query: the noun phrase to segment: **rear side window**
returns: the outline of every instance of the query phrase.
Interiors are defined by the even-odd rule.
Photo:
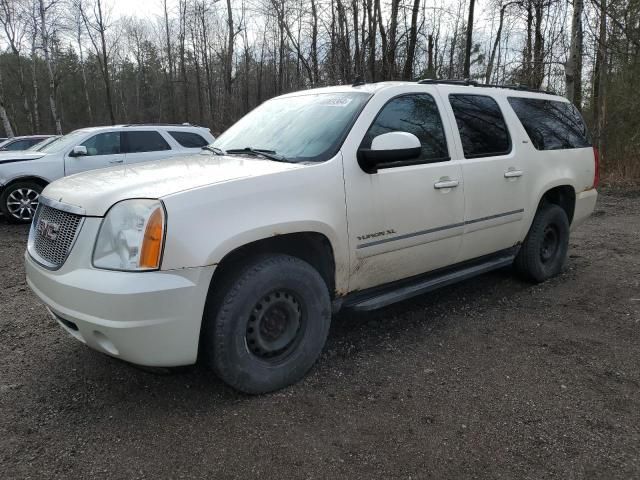
[[[450,94],[449,99],[460,134],[465,158],[476,158],[503,155],[509,153],[511,149],[511,141],[505,121],[499,106],[493,98],[482,95]]]
[[[591,140],[584,122],[579,112],[572,104],[565,102],[528,98],[509,97],[508,101],[524,127],[532,143],[537,150],[551,150],[591,147]]]
[[[10,143],[4,147],[4,150],[13,151],[19,151],[24,150],[30,147],[33,144],[29,141],[31,140],[24,139],[22,140],[17,140],[11,143]]]
[[[170,131],[169,134],[182,146],[186,148],[200,148],[204,146],[208,145],[209,142],[200,135],[192,132],[174,131]]]
[[[125,151],[128,153],[137,153],[159,151],[170,150],[171,148],[164,138],[156,131],[129,131],[123,133],[124,139]]]
[[[372,142],[375,137],[382,134],[397,131],[413,133],[421,141],[422,151],[419,159],[425,163],[447,161],[449,157],[443,124],[435,101],[431,95],[425,94],[412,94],[398,97],[391,100],[384,106],[367,132],[361,145],[362,148],[370,148]]]

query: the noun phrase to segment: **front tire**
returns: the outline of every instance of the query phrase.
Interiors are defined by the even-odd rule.
[[[8,186],[4,191],[0,197],[0,208],[9,222],[16,223],[30,223],[33,219],[43,187],[35,182],[26,181],[24,182],[17,182]]]
[[[565,263],[568,250],[570,226],[566,213],[562,208],[554,204],[547,204],[542,206],[536,214],[527,236],[514,262],[515,269],[524,279],[537,283],[542,282],[560,273]]]
[[[238,270],[237,275],[230,275],[221,279],[218,289],[213,292],[205,312],[202,347],[206,362],[225,383],[240,391],[251,394],[259,394],[281,389],[294,383],[303,377],[319,357],[328,335],[331,317],[331,306],[327,285],[317,271],[307,263],[295,257],[277,254],[259,257]]]

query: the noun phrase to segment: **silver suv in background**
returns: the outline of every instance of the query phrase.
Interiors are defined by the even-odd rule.
[[[215,140],[207,128],[189,125],[171,125],[149,124],[147,125],[122,125],[79,129],[55,140],[36,151],[32,150],[10,154],[0,154],[0,209],[9,221],[27,223],[31,221],[36,209],[40,193],[46,185],[57,179],[84,171],[119,165],[171,158],[176,156],[195,153]]]

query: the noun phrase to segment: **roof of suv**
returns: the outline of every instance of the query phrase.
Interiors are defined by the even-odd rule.
[[[522,85],[502,85],[484,84],[473,81],[459,80],[434,80],[429,79],[417,81],[387,81],[372,83],[357,82],[351,85],[343,85],[317,88],[304,91],[304,93],[341,93],[354,91],[363,92],[374,94],[389,88],[403,86],[430,85],[441,87],[456,88],[462,90],[472,90],[476,93],[480,93],[485,90],[489,91],[505,93],[515,96],[539,97],[544,98],[555,97],[554,99],[558,101],[569,101],[562,97],[555,94],[555,93],[532,89]],[[301,95],[300,91],[284,94],[282,97],[287,97]]]

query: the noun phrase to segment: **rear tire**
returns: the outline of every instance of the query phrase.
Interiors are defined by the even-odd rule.
[[[30,223],[33,219],[40,195],[43,189],[42,185],[29,181],[17,182],[8,186],[4,191],[0,197],[0,208],[8,221],[12,223]]]
[[[542,282],[560,273],[565,264],[568,248],[570,227],[566,212],[556,204],[547,204],[542,206],[536,214],[527,236],[514,262],[514,267],[518,274],[527,280],[537,283]]]
[[[238,270],[236,274],[222,278],[208,301],[205,313],[202,344],[205,361],[225,383],[240,391],[251,394],[259,394],[281,389],[294,383],[304,376],[320,355],[328,334],[331,317],[331,304],[326,284],[318,272],[307,263],[295,257],[279,254],[258,257]]]

